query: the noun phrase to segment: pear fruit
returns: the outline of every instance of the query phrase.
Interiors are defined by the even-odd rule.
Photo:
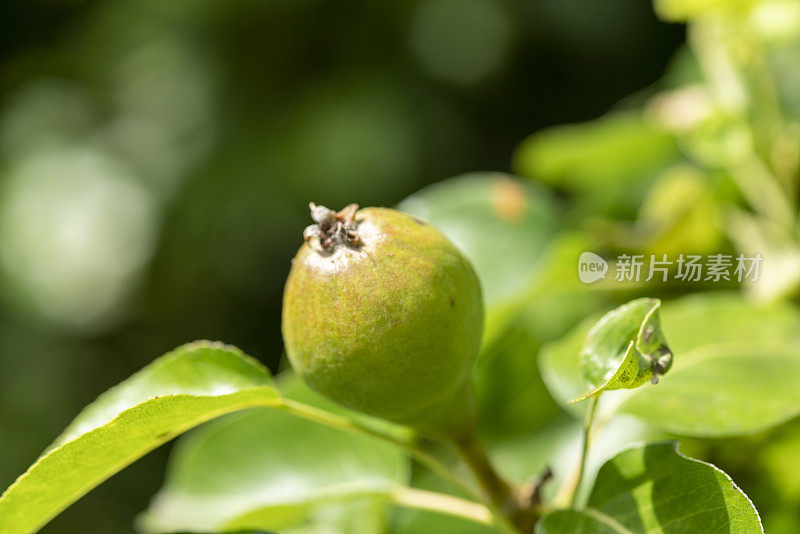
[[[470,262],[442,233],[426,222],[392,209],[347,207],[338,212],[311,203],[313,225],[304,230],[305,241],[294,259],[284,292],[282,326],[287,355],[296,373],[317,391],[345,407],[413,427],[432,434],[457,438],[458,433],[472,427],[474,416],[472,372],[481,342],[484,313],[480,282]]]

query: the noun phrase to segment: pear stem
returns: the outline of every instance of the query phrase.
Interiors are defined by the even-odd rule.
[[[462,459],[472,472],[483,490],[496,506],[505,509],[514,492],[510,484],[501,477],[494,468],[481,441],[473,429],[465,436],[453,442],[456,449]]]
[[[452,442],[459,455],[472,472],[494,508],[498,509],[502,513],[512,522],[517,529],[526,534],[533,532],[533,528],[539,516],[538,502],[522,502],[521,492],[516,489],[497,472],[488,456],[487,452],[474,427],[472,427],[468,432]]]

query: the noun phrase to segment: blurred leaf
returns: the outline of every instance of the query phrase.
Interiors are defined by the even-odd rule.
[[[688,353],[679,353],[677,363],[667,379],[657,387],[635,392],[618,409],[642,418],[666,430],[680,434],[700,436],[717,436],[745,434],[763,430],[786,421],[800,414],[800,388],[796,387],[800,380],[800,345],[784,346],[773,343],[761,345],[746,343],[741,345],[721,344],[703,347]]]
[[[531,324],[535,318],[526,312],[511,326],[491,349],[480,358],[475,369],[475,381],[477,393],[480,426],[494,435],[510,435],[522,433],[528,434],[537,429],[559,411],[558,405],[553,401],[540,377],[536,357],[541,342],[537,337],[535,326]]]
[[[736,208],[730,208],[728,214],[726,230],[737,249],[747,257],[754,258],[758,255],[764,259],[760,262],[757,280],[747,279],[744,284],[745,291],[759,299],[772,300],[788,296],[797,292],[800,281],[800,247],[796,236],[764,217],[760,217]]]
[[[637,415],[653,425],[680,434],[717,436],[752,432],[783,422],[800,412],[797,388],[791,384],[800,380],[800,312],[787,303],[761,304],[748,301],[735,294],[706,294],[688,297],[665,304],[661,313],[662,327],[676,356],[674,365],[669,375],[655,387],[642,388],[631,393],[620,393],[621,410]],[[540,356],[542,376],[553,396],[563,405],[583,391],[579,355],[582,341],[592,324],[590,318],[561,340],[544,347]]]
[[[379,534],[387,532],[386,523],[386,505],[383,501],[361,499],[319,507],[308,521],[301,525],[282,530],[280,534]]]
[[[557,233],[542,253],[541,265],[537,273],[525,288],[518,292],[515,297],[497,305],[487,317],[484,335],[484,347],[492,347],[497,341],[502,343],[508,327],[518,321],[525,328],[534,330],[533,336],[540,342],[548,341],[564,334],[566,330],[582,319],[589,310],[594,310],[606,300],[605,292],[580,281],[576,270],[581,254],[596,247],[596,241],[585,232],[568,230]],[[535,358],[531,354],[528,359]]]
[[[198,424],[227,413],[249,407],[275,404],[280,397],[267,370],[257,362],[232,347],[210,342],[196,342],[179,348],[155,361],[122,383],[106,392],[84,410],[36,462],[0,498],[0,532],[29,532],[40,527],[95,486],[148,452],[179,434]]]
[[[488,310],[487,323],[491,323],[504,304],[518,296],[519,292],[528,288],[541,269],[545,249],[560,226],[555,200],[547,191],[522,182],[511,176],[499,173],[474,173],[456,177],[421,190],[399,204],[399,209],[429,222],[438,228],[462,250],[472,262],[480,277]]]
[[[645,252],[672,255],[683,253],[710,253],[718,250],[722,235],[721,229],[722,217],[720,206],[708,182],[708,178],[697,169],[686,165],[679,165],[671,168],[662,174],[647,194],[640,211],[635,230],[641,242],[638,247]]]
[[[800,458],[797,453],[800,448],[800,425],[793,424],[776,436],[771,435],[769,440],[761,444],[761,450],[759,451],[760,463],[765,475],[770,478],[773,485],[782,500],[795,505],[800,504],[800,477],[796,476],[800,469]],[[800,509],[795,510],[800,514]]]
[[[608,115],[587,123],[555,127],[530,135],[516,150],[513,167],[517,173],[566,190],[575,196],[584,211],[593,214],[629,214],[637,207],[648,185],[656,173],[678,159],[679,155],[673,138],[644,120],[639,111]]]
[[[800,457],[797,453],[800,448],[800,420],[796,420],[775,431],[762,436],[744,447],[725,447],[726,441],[717,451],[741,455],[742,458],[733,460],[731,464],[751,477],[748,482],[742,481],[754,501],[758,503],[759,511],[764,519],[765,532],[791,534],[800,531],[800,477],[796,476],[800,469]]]
[[[779,39],[788,33],[789,38],[793,43],[789,46],[784,46],[772,52],[769,59],[772,73],[775,77],[776,89],[778,93],[786,115],[795,123],[800,117],[800,80],[798,76],[800,69],[797,59],[800,48],[800,34],[797,30],[800,20],[799,5],[795,2],[789,0],[780,4],[775,4],[771,7],[778,7],[764,20],[769,22],[763,25],[765,32],[773,33],[773,38]],[[796,169],[797,162],[785,157],[797,148],[791,145],[787,146],[780,146],[781,152],[781,157],[778,161],[783,168]],[[768,4],[763,6],[765,12],[770,8]],[[779,21],[775,25],[775,16]],[[790,13],[784,12],[788,8]]]
[[[539,364],[542,377],[549,391],[562,407],[568,407],[572,409],[570,401],[582,395],[585,391],[586,387],[580,361],[580,354],[587,334],[589,330],[599,317],[589,317],[559,340],[543,345],[539,355]]]
[[[543,343],[562,336],[592,310],[604,305],[604,293],[580,282],[575,269],[581,252],[592,248],[590,238],[581,232],[565,231],[555,236],[544,252],[540,271],[528,288],[518,294],[517,298],[498,307],[485,328],[484,349],[475,370],[481,428],[495,436],[527,434],[536,429],[552,416],[557,407],[541,379],[538,362],[539,349]]]
[[[594,326],[588,332],[580,356],[582,370],[587,383],[592,389],[570,402],[578,402],[603,391],[637,388],[651,380],[656,382],[659,374],[665,373],[671,366],[672,356],[660,327],[658,311],[661,303],[658,299],[645,298],[632,301],[609,312]]]
[[[676,363],[690,359],[682,355],[701,346],[723,343],[740,344],[746,342],[761,343],[773,341],[778,342],[800,340],[800,310],[792,304],[779,302],[769,304],[750,301],[737,293],[700,293],[665,303],[661,311],[662,329],[668,334],[673,351],[677,354]]]
[[[659,17],[671,21],[685,21],[692,19],[710,15],[726,13],[741,13],[746,12],[752,7],[764,0],[655,0],[655,7]]]
[[[703,73],[696,56],[692,51],[689,45],[684,43],[674,52],[659,83],[659,88],[663,91],[652,97],[659,100],[663,94],[676,90],[695,87],[703,81]],[[678,115],[685,115],[685,110],[682,108],[677,108],[682,112]],[[651,112],[649,103],[644,111]],[[694,110],[694,106],[690,106],[690,111]]]
[[[352,525],[346,532],[355,532],[357,517],[352,516],[364,507],[363,501],[373,499],[386,500],[408,477],[407,460],[403,450],[382,440],[327,427],[277,410],[260,409],[210,424],[187,436],[175,449],[165,484],[141,518],[141,527],[148,532],[268,530],[275,531],[305,525],[305,529],[316,532],[312,524],[326,519]],[[285,382],[285,396],[326,407],[330,404],[293,378]]]
[[[645,533],[719,531],[747,534],[763,531],[758,513],[748,498],[725,473],[712,465],[683,456],[677,450],[677,442],[666,442],[635,447],[618,454],[601,468],[585,509],[581,510],[560,510],[548,514],[537,527],[537,534],[556,534],[580,532],[588,534],[641,532]]]
[[[497,534],[497,530],[489,526],[479,524],[456,517],[422,511],[399,509],[390,532],[394,534],[428,534],[432,533],[441,534]]]

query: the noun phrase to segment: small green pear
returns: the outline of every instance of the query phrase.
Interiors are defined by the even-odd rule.
[[[473,423],[472,372],[481,342],[484,312],[480,282],[468,259],[442,234],[426,222],[392,209],[349,206],[339,212],[311,204],[313,224],[304,231],[305,242],[294,259],[284,292],[282,328],[288,357],[294,369],[313,389],[346,407],[435,434],[453,436]]]

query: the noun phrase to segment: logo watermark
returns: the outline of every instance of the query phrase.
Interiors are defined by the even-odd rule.
[[[578,274],[581,282],[588,284],[592,283],[604,278],[608,270],[608,264],[605,259],[594,253],[586,251],[581,254],[579,258],[578,269]]]
[[[652,254],[647,256],[643,254],[633,255],[621,254],[614,263],[614,280],[620,282],[647,282],[654,280],[666,282],[670,279],[688,282],[718,282],[722,281],[757,282],[763,257],[759,254],[753,256],[717,254],[705,255],[687,255],[681,254],[676,258],[669,258],[667,254],[658,255]],[[597,254],[587,251],[580,255],[578,263],[578,276],[582,283],[590,284],[605,278],[609,268],[608,262]]]

